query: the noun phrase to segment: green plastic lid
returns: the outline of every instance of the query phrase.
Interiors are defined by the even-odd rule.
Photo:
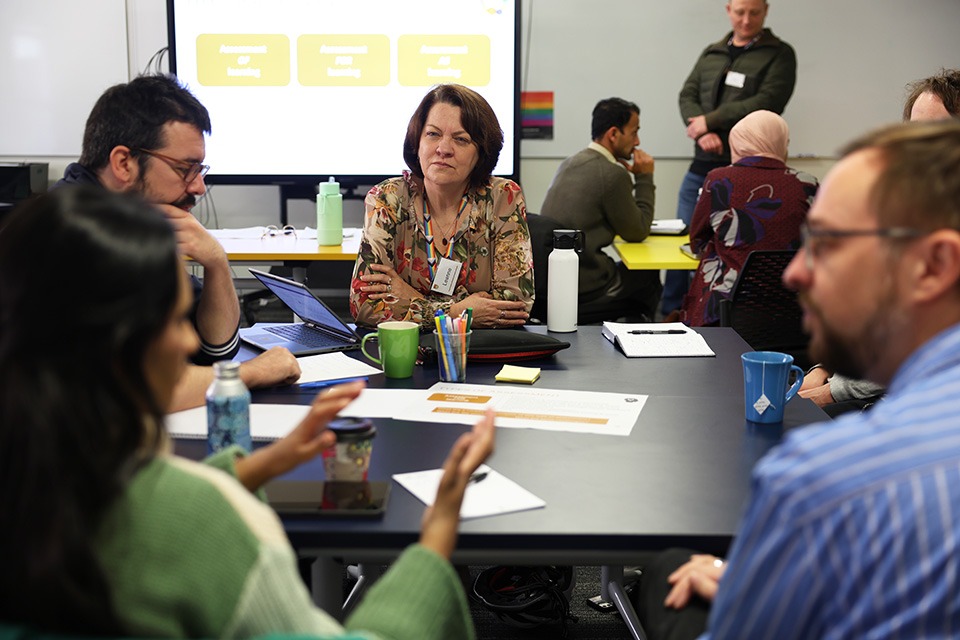
[[[318,193],[321,195],[336,195],[340,194],[340,185],[331,176],[328,182],[319,183],[318,188]]]

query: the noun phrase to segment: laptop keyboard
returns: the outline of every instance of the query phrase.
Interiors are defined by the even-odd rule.
[[[295,325],[285,325],[265,327],[265,330],[288,340],[297,342],[308,347],[316,347],[339,346],[344,344],[344,340],[328,336],[321,332],[301,324]]]

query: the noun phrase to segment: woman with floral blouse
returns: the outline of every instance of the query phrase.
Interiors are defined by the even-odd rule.
[[[359,325],[372,327],[385,320],[409,320],[431,328],[436,310],[455,316],[472,307],[474,327],[501,328],[521,326],[527,321],[534,296],[532,253],[523,194],[515,181],[491,176],[503,145],[503,135],[493,110],[482,96],[461,85],[438,85],[425,96],[409,122],[402,154],[410,171],[372,187],[365,200],[366,215],[362,241],[351,284],[350,310]]]

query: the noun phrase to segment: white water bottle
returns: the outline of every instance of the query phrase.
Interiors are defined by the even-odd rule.
[[[572,332],[577,331],[579,260],[577,252],[580,248],[580,231],[567,229],[554,230],[554,247],[548,258],[547,327],[550,332]]]

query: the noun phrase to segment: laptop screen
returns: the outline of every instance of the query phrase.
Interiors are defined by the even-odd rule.
[[[271,291],[275,294],[299,317],[305,321],[336,333],[348,339],[355,339],[356,335],[351,329],[304,285],[287,279],[253,269],[249,271],[256,277]]]

